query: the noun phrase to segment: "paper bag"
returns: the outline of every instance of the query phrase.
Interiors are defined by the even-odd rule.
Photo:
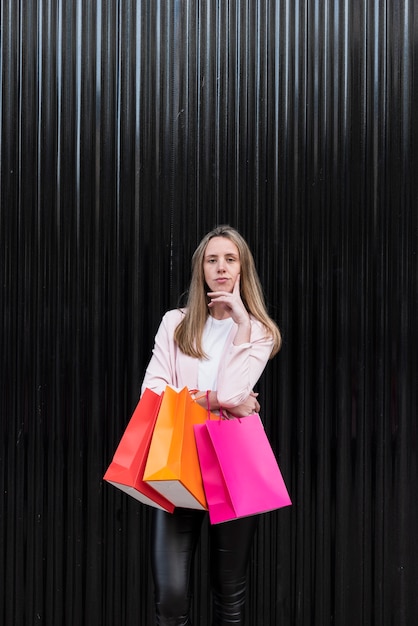
[[[113,459],[104,476],[105,480],[141,502],[151,506],[173,512],[175,506],[142,479],[152,435],[161,402],[161,396],[146,388],[128,424],[114,455]]]
[[[155,427],[144,473],[144,480],[162,495],[179,507],[205,510],[207,506],[200,469],[193,427],[196,424],[205,422],[208,414],[205,409],[193,401],[186,387],[179,392],[168,386],[164,392]]]
[[[268,511],[290,505],[291,501],[280,470],[258,414],[254,414],[247,417],[238,419],[209,421],[194,427],[200,463],[211,523],[213,524]]]

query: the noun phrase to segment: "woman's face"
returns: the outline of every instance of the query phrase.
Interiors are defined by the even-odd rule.
[[[232,292],[237,276],[240,272],[241,266],[238,248],[231,240],[225,237],[213,237],[209,242],[206,248],[203,263],[204,277],[210,291],[214,292],[219,291],[225,291]]]

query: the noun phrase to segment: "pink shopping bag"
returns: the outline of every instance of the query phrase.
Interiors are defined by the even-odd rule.
[[[291,505],[291,500],[259,415],[254,414],[244,418],[229,420],[213,420],[194,426],[197,447],[211,524],[214,524],[269,511]]]

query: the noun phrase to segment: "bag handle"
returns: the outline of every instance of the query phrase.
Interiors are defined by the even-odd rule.
[[[198,396],[196,396],[199,390],[193,389],[188,391],[195,402],[202,399],[202,398],[206,397],[206,401],[207,419],[212,421],[212,414],[210,411],[210,402],[209,398],[210,390],[206,390],[205,392]],[[222,407],[221,406],[219,410],[220,413],[218,421],[229,419],[224,415]]]

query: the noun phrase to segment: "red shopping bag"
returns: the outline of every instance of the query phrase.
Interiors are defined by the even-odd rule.
[[[208,411],[192,400],[190,393],[186,387],[179,392],[168,386],[164,393],[154,430],[147,461],[143,476],[144,480],[178,507],[207,510],[207,505],[202,480],[193,428],[194,424],[205,422],[208,416]]]
[[[273,510],[290,505],[291,501],[280,470],[258,414],[254,414],[241,419],[209,421],[194,427],[195,435],[202,475],[211,523],[214,524]]]
[[[171,502],[146,483],[142,479],[152,435],[161,402],[161,396],[146,388],[132,416],[117,448],[112,461],[104,476],[104,480],[130,495],[141,502],[151,506],[173,512],[175,507]]]

